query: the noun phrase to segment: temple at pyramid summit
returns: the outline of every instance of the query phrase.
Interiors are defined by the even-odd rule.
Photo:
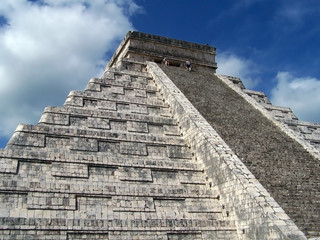
[[[272,105],[264,93],[246,89],[239,78],[217,74],[216,51],[214,47],[137,32],[128,32],[107,65],[101,78],[91,78],[83,91],[71,91],[63,106],[45,108],[37,125],[18,125],[5,149],[0,149],[0,239],[73,239],[142,240],[269,239],[320,239],[320,124],[300,121],[289,108]],[[192,67],[191,71],[186,68],[186,61],[190,61]]]

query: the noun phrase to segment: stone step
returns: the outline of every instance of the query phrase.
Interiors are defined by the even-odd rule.
[[[172,119],[168,119],[160,117],[155,119],[151,117],[145,118],[133,118],[138,115],[120,114],[112,114],[113,116],[96,117],[96,116],[93,117],[89,115],[72,114],[64,113],[54,113],[45,111],[42,115],[38,125],[60,126],[69,126],[73,128],[77,127],[81,129],[94,129],[116,131],[138,132],[148,134],[163,135],[180,136],[181,134],[177,125],[174,125]]]
[[[120,146],[115,146],[116,148],[125,149],[132,147],[133,148],[135,143],[143,148],[145,153],[147,150],[147,145],[170,146],[186,146],[185,142],[180,137],[151,134],[146,134],[137,132],[117,131],[102,131],[99,129],[83,129],[71,128],[58,125],[57,126],[47,125],[39,125],[35,126],[29,125],[19,125],[15,132],[7,144],[9,146],[13,145],[39,147],[45,147],[52,142],[53,143],[52,147],[56,147],[56,144],[62,144],[60,143],[55,143],[56,140],[61,140],[63,146],[74,150],[92,151],[97,152],[103,150],[106,143],[115,144]],[[185,157],[188,158],[190,154]]]
[[[131,79],[131,78],[127,81],[125,81],[120,78],[91,78],[85,90],[86,91],[102,91],[103,86],[104,87],[112,87],[110,86],[118,87],[122,87],[128,89],[132,89],[141,90],[149,92],[156,92],[158,91],[152,79],[147,78],[143,77],[138,77],[140,78],[135,78]]]
[[[8,228],[11,230],[46,230],[44,231],[58,229],[61,231],[71,230],[90,231],[106,231],[110,230],[121,231],[129,231],[133,228],[137,231],[141,231],[150,230],[155,227],[159,231],[225,231],[234,231],[235,227],[232,221],[222,220],[213,220],[191,219],[149,219],[143,220],[139,219],[135,220],[121,219],[108,220],[90,219],[74,219],[58,218],[54,219],[50,218],[6,218],[0,217],[0,223],[3,228]]]
[[[73,106],[55,107],[46,107],[43,113],[44,116],[40,118],[40,123],[45,123],[62,125],[66,125],[70,124],[70,119],[68,119],[68,116],[71,117],[99,118],[112,120],[131,121],[151,123],[158,124],[169,125],[173,125],[177,126],[173,118],[167,115],[162,114],[158,116],[152,115],[154,116],[148,115],[143,115],[135,113],[130,113],[116,112],[116,105],[114,105],[114,108],[110,110],[97,108],[87,109],[80,107]],[[111,106],[110,102],[106,104]],[[46,115],[51,114],[53,115]]]
[[[184,159],[164,157],[154,156],[150,155],[146,156],[123,155],[110,153],[92,153],[88,152],[74,153],[62,150],[58,152],[54,150],[50,150],[44,149],[35,151],[29,148],[21,147],[20,148],[16,146],[14,150],[8,150],[0,154],[0,173],[11,173],[16,174],[18,170],[18,166],[19,161],[26,162],[41,162],[50,164],[51,163],[65,163],[66,161],[71,164],[86,164],[89,166],[112,167],[143,167],[156,170],[183,171],[187,171],[202,172],[203,170],[202,166],[198,163],[194,162],[193,159]]]
[[[84,92],[80,91],[71,91],[66,100],[64,106],[84,106],[82,107],[90,106],[88,101],[91,101],[94,105],[98,107],[102,105],[106,101],[116,102],[118,104],[126,104],[130,106],[133,105],[146,107],[163,108],[168,108],[168,104],[165,104],[164,100],[160,100],[155,98],[150,99],[132,96],[127,96],[122,93],[116,92],[118,93],[112,94],[108,93],[108,91],[102,92],[98,92],[88,91]],[[118,89],[114,91],[120,91]]]

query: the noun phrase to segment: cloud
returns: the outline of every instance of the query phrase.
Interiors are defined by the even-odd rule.
[[[296,31],[298,29],[318,29],[316,24],[309,24],[311,23],[319,18],[319,12],[320,2],[317,0],[304,1],[296,0],[284,0],[279,2],[279,6],[276,10],[274,16],[272,24],[280,29],[283,35],[283,31],[288,33]],[[285,28],[282,26],[286,26]]]
[[[74,89],[83,90],[90,78],[100,76],[106,63],[106,56],[110,57],[118,43],[132,27],[129,17],[139,11],[139,7],[131,0],[97,0],[93,1],[83,0],[24,0],[18,1],[2,0],[0,7],[1,22],[0,29],[0,136],[10,137],[16,127],[20,123],[36,124],[40,117],[44,107],[50,105],[62,105],[69,91]]]
[[[308,121],[313,122],[319,122],[320,116],[320,80],[315,78],[309,77],[303,77],[299,78],[294,76],[288,72],[278,72],[275,79],[277,83],[276,87],[271,91],[271,96],[270,100],[274,105],[290,107],[300,120]]]
[[[244,59],[237,56],[231,53],[225,52],[218,55],[217,56],[217,61],[216,59],[218,66],[217,73],[230,76],[239,77],[242,81],[246,88],[251,89],[255,87],[259,82],[259,77],[258,79],[257,75],[259,72],[257,67],[254,63],[249,60]]]
[[[294,1],[290,0],[289,2],[288,0],[282,2],[277,10],[276,15],[281,18],[283,18],[289,21],[297,22],[301,22],[306,15],[313,12],[315,10],[312,5],[313,4],[307,4],[301,1]]]

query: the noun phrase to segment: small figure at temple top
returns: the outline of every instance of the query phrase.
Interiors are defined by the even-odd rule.
[[[167,58],[165,57],[163,60],[164,64],[167,66],[169,66],[169,62]]]
[[[193,70],[192,69],[191,63],[188,59],[186,62],[186,69],[189,71]]]

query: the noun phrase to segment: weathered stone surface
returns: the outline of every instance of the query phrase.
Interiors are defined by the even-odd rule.
[[[310,203],[302,200],[304,209],[300,210],[298,205],[291,206],[291,200],[281,207],[272,198],[274,192],[281,192],[279,199],[286,199],[287,191],[277,190],[291,174],[284,174],[283,178],[265,180],[261,178],[263,183],[274,187],[269,194],[241,161],[251,166],[257,178],[269,176],[274,177],[279,168],[267,174],[261,169],[269,167],[261,159],[261,152],[269,151],[270,159],[277,159],[263,144],[266,139],[254,140],[261,130],[255,127],[250,134],[244,134],[245,126],[240,118],[254,120],[250,126],[266,127],[277,138],[270,143],[274,148],[282,146],[281,156],[288,156],[288,147],[295,149],[294,154],[309,162],[309,158],[290,140],[281,145],[281,141],[286,138],[276,128],[269,127],[269,123],[237,95],[221,84],[222,79],[215,76],[215,48],[151,35],[133,32],[128,34],[110,61],[102,77],[91,79],[84,91],[71,91],[62,107],[46,107],[37,126],[19,125],[5,149],[0,151],[0,239],[159,239],[164,240],[197,239],[307,239],[283,210],[295,211],[299,214],[306,213],[310,220],[303,229],[309,236],[317,236],[320,232],[313,220],[316,214],[309,211]],[[227,144],[229,138],[235,142],[233,150],[240,156],[247,157],[240,160],[221,138],[219,125],[214,126],[219,134],[210,126],[180,91],[187,91],[186,95],[197,100],[200,109],[208,103],[202,100],[206,98],[215,103],[215,113],[209,113],[225,128]],[[166,73],[176,82],[182,84],[179,90],[156,64],[144,60],[160,61],[169,54],[173,55],[169,58],[177,66],[182,65],[186,57],[194,62],[195,72],[188,72],[183,68],[165,68]],[[242,93],[260,104],[270,105],[264,94],[245,90],[239,78],[227,77],[229,81]],[[308,189],[301,172],[294,172],[303,180],[292,196],[299,198],[303,196],[302,187]],[[274,166],[295,164],[293,170],[297,167],[307,171],[299,159],[292,161],[278,161]],[[299,124],[300,130],[312,137],[318,131]],[[219,101],[215,102],[208,91],[216,93]],[[308,179],[313,183],[316,178],[309,172]],[[311,185],[318,195],[317,184]],[[279,179],[282,184],[273,186]],[[223,109],[219,107],[222,98]],[[255,143],[246,142],[248,138]],[[319,209],[317,205],[313,205],[315,210]],[[201,88],[201,94],[195,91]],[[251,163],[245,160],[253,158]],[[206,86],[201,87],[203,80]]]
[[[320,176],[315,172],[320,172],[318,161],[297,142],[290,137],[251,105],[236,92],[230,88],[211,71],[205,69],[189,72],[182,68],[162,66],[162,68],[166,73],[219,134],[260,182],[283,208],[286,212],[307,235],[312,236],[319,227],[317,223],[320,218],[319,214],[314,212],[315,209],[320,209],[319,201],[313,199],[319,197],[320,187]],[[223,179],[219,178],[220,184],[226,185],[227,178]]]

